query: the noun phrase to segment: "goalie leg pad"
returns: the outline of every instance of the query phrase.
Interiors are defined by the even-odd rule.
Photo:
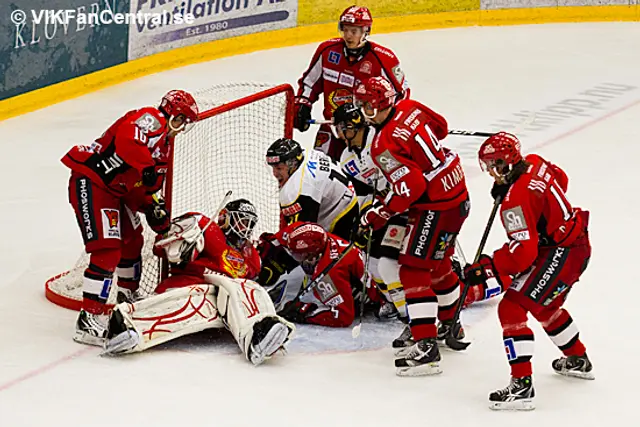
[[[220,310],[220,314],[227,328],[232,334],[248,361],[257,366],[270,357],[290,340],[295,330],[294,325],[277,315],[273,303],[266,290],[255,282],[243,279],[233,279],[219,275],[205,275],[206,282],[218,284],[217,306]]]
[[[194,285],[175,289],[165,293],[152,296],[132,304],[128,303],[121,303],[115,307],[111,317],[109,337],[104,349],[115,348],[114,352],[127,353],[139,352],[179,337],[208,329],[225,327],[215,304],[217,288],[215,285]],[[133,342],[136,338],[133,333],[139,338],[129,349],[122,341]],[[116,318],[121,315],[121,319]]]

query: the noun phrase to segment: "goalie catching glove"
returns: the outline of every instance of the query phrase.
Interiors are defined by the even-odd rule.
[[[203,251],[205,244],[204,234],[199,225],[196,217],[190,214],[185,214],[173,220],[166,236],[155,243],[155,247],[163,249],[169,262],[176,263],[190,262],[196,259],[199,254]]]

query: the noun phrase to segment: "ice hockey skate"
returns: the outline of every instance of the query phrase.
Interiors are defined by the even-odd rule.
[[[392,343],[392,347],[394,351],[394,355],[397,357],[403,357],[410,352],[411,347],[415,344],[411,333],[410,326],[407,324],[398,338],[394,339]]]
[[[274,316],[267,316],[253,326],[253,333],[248,351],[247,357],[252,364],[256,366],[261,364],[268,359],[280,349],[289,338],[292,332],[293,328],[288,325],[286,321]]]
[[[107,328],[108,316],[93,314],[81,309],[77,320],[75,334],[73,338],[75,342],[91,345],[102,346],[105,340]]]
[[[490,404],[490,408],[494,410],[531,410],[536,409],[533,400],[535,393],[531,376],[524,376],[526,377],[516,378],[512,377],[509,385],[502,389],[492,392],[489,396]]]
[[[593,368],[591,363],[586,354],[582,356],[574,356],[562,357],[553,361],[552,366],[555,372],[561,375],[573,377],[590,380],[594,380],[595,377],[592,371]]]
[[[397,376],[421,376],[434,375],[442,373],[439,362],[441,358],[437,343],[435,339],[424,339],[416,342],[413,346],[409,347],[405,357],[395,360],[396,372]]]

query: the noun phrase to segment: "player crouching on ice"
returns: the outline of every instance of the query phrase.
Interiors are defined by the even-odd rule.
[[[357,294],[362,291],[362,282],[364,274],[364,262],[362,252],[356,247],[352,247],[349,252],[332,267],[327,270],[328,266],[345,253],[350,243],[328,232],[316,223],[306,222],[296,222],[273,235],[265,233],[261,237],[261,251],[265,260],[259,281],[267,288],[281,316],[296,323],[305,323],[331,327],[348,327],[353,323],[357,307],[355,301],[360,299]],[[376,295],[375,289],[370,289],[369,296]],[[293,259],[284,262],[289,256]],[[314,281],[318,282],[314,285],[310,284]]]
[[[294,325],[278,316],[268,293],[252,279],[256,277],[260,269],[260,259],[250,240],[257,218],[254,206],[244,198],[227,203],[219,216],[217,225],[200,213],[188,213],[173,220],[169,232],[156,243],[156,249],[161,248],[170,264],[170,276],[158,285],[157,294],[144,300],[133,303],[121,303],[115,307],[110,319],[105,354],[116,354],[138,352],[176,338],[207,329],[225,327],[232,333],[246,358],[254,365],[261,364],[289,341],[295,329]]]
[[[586,348],[579,338],[579,331],[568,312],[562,307],[569,292],[587,267],[591,252],[588,234],[588,212],[571,206],[565,194],[568,184],[568,176],[559,167],[534,154],[523,157],[520,151],[520,141],[513,135],[501,131],[487,139],[479,148],[479,159],[483,170],[487,171],[495,180],[492,194],[500,203],[501,220],[510,240],[490,256],[482,255],[478,263],[465,267],[465,276],[472,286],[486,282],[489,270],[495,278],[507,275],[514,276],[512,284],[506,291],[498,307],[498,314],[503,330],[504,346],[511,369],[511,382],[506,388],[490,393],[490,408],[500,410],[504,409],[533,410],[534,388],[532,382],[533,331],[526,325],[529,312],[538,320],[555,345],[563,352],[564,356],[552,362],[552,368],[559,374],[593,380],[592,365],[586,353]]]

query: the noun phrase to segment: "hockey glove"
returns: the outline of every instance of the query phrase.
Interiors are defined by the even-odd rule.
[[[509,190],[510,186],[510,184],[502,184],[494,183],[492,188],[491,191],[491,195],[495,201],[499,196],[501,200],[503,200]]]
[[[382,204],[378,204],[374,206],[372,204],[365,208],[361,214],[360,219],[360,228],[364,230],[371,228],[377,230],[385,226],[389,220],[395,213]]]
[[[465,266],[464,273],[464,280],[469,286],[486,285],[487,280],[491,277],[497,277],[498,275],[496,271],[491,257],[483,254],[480,257],[478,262],[474,264]]]
[[[166,207],[165,202],[161,197],[156,194],[152,196],[153,203],[145,210],[145,216],[148,224],[155,233],[164,234],[169,231],[170,225],[170,217]]]
[[[306,320],[309,314],[313,312],[317,309],[317,305],[312,303],[303,303],[299,301],[290,301],[285,305],[283,309],[279,314],[283,318],[294,323],[306,323]]]
[[[311,116],[312,104],[307,98],[303,97],[299,97],[295,99],[295,106],[294,127],[300,131],[300,132],[304,132],[308,130],[310,126],[309,121],[311,120]]]
[[[143,185],[148,187],[152,187],[156,184],[158,176],[156,171],[155,166],[150,166],[148,167],[143,169],[142,174],[142,183]]]

